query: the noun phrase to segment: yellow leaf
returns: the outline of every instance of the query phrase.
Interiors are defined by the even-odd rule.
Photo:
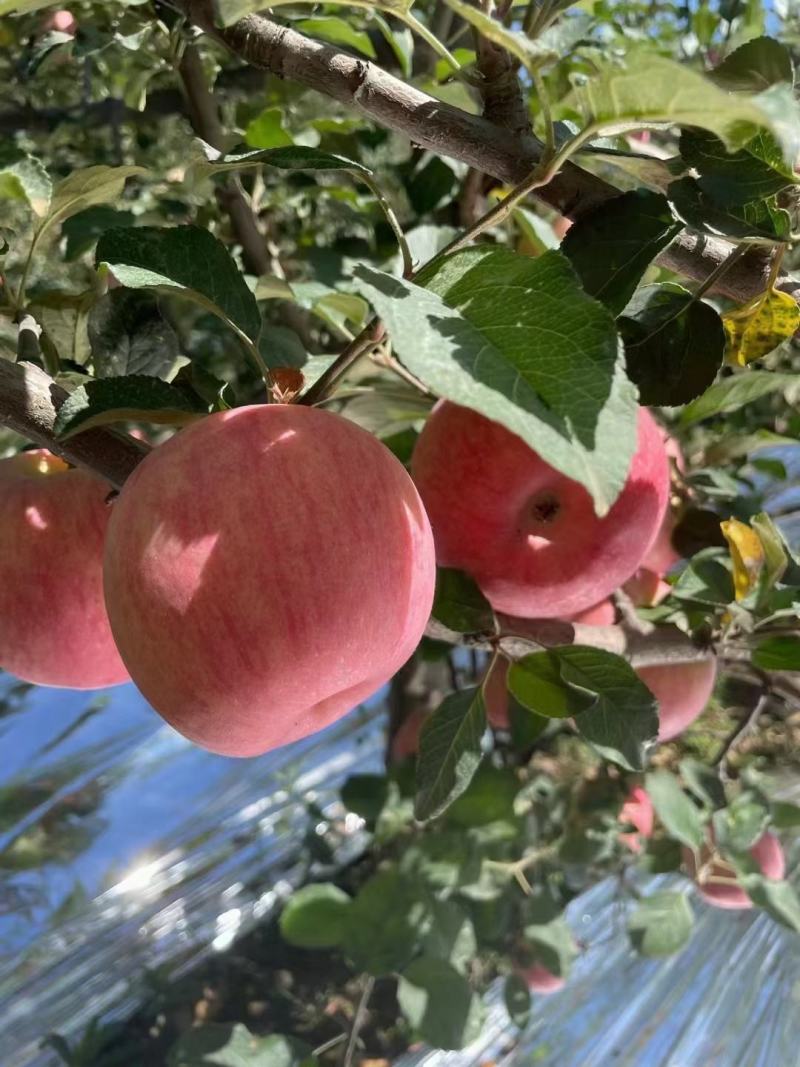
[[[758,535],[746,524],[734,518],[720,523],[721,530],[727,541],[733,566],[733,575],[736,601],[743,600],[757,583],[765,562],[764,548]]]
[[[764,356],[793,335],[800,326],[800,309],[791,295],[774,289],[745,305],[721,316],[727,339],[726,358],[729,363],[744,366]]]

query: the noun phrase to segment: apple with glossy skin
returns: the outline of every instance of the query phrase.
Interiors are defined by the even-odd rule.
[[[636,832],[619,833],[619,840],[632,851],[639,852],[642,847],[641,838],[649,838],[653,835],[654,819],[654,809],[650,796],[643,787],[637,785],[632,788],[619,813],[619,819],[621,823],[634,825]]]
[[[716,877],[730,880],[736,877],[734,869],[721,857],[714,861],[709,870],[703,870],[713,854],[707,845],[700,852],[700,872],[702,881],[698,882],[698,872],[693,854],[687,849],[683,850],[684,860],[691,878],[695,881],[699,893],[708,903],[718,908],[736,910],[748,909],[754,906],[752,900],[740,886],[732,884],[715,883],[706,879]],[[770,832],[765,832],[749,852],[767,879],[781,881],[785,875],[785,856],[780,842],[776,836]]]
[[[47,450],[32,450],[0,462],[0,668],[35,684],[80,689],[99,688],[128,681],[128,675],[115,646],[104,607],[102,573],[103,546],[111,511],[106,501],[112,488],[98,477],[70,466]]]
[[[518,974],[527,984],[530,991],[545,995],[555,993],[564,987],[566,983],[565,978],[553,974],[540,964],[537,963],[527,968],[518,969]]]
[[[673,739],[681,733],[700,715],[707,705],[713,692],[716,676],[716,658],[710,657],[700,661],[637,667],[636,672],[659,702],[659,740],[663,742]]]
[[[121,654],[136,684],[155,709],[182,734],[210,751],[233,756],[256,755],[314,733],[340,718],[383,685],[410,656],[424,632],[433,599],[435,564],[432,536],[423,505],[404,467],[375,437],[338,415],[308,407],[271,404],[216,413],[190,425],[150,453],[135,470],[113,507],[105,555],[105,590],[110,622]]]
[[[598,518],[587,490],[550,467],[516,435],[474,411],[445,401],[436,404],[417,442],[412,459],[412,472],[432,524],[439,564],[469,571],[496,610],[515,616],[556,618],[573,615],[596,604],[631,576],[650,547],[664,518],[669,489],[668,464],[661,430],[646,410],[640,408],[638,447],[623,491],[605,518]]]

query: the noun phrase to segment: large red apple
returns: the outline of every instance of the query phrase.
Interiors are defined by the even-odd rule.
[[[338,415],[311,408],[273,404],[217,413],[189,426],[148,455],[127,482],[113,508],[105,557],[106,600],[114,636],[131,676],[155,709],[181,733],[212,752],[249,757],[306,736],[332,723],[378,689],[408,659],[424,631],[432,601],[436,565],[430,527],[417,492],[401,464],[375,437]]]
[[[659,740],[664,741],[673,739],[686,729],[701,713],[707,705],[713,691],[716,677],[716,658],[710,658],[690,663],[680,663],[638,667],[637,673],[659,702]]]
[[[640,409],[638,446],[624,489],[606,517],[598,518],[587,490],[550,467],[517,436],[474,411],[442,401],[434,409],[419,437],[412,460],[412,472],[433,526],[438,562],[470,572],[496,610],[521,617],[560,617],[573,615],[599,602],[631,576],[647,552],[661,525],[668,499],[669,473],[662,432],[646,410]]]
[[[529,989],[533,992],[546,995],[554,993],[563,988],[566,980],[562,977],[553,974],[543,966],[538,963],[524,969],[520,969],[518,973],[527,984]]]
[[[689,849],[684,849],[684,859],[690,875],[697,882],[698,892],[706,901],[716,907],[726,909],[745,909],[753,907],[753,902],[741,887],[732,883],[736,877],[734,869],[721,857],[713,861],[709,868],[708,862],[712,854],[708,847],[704,847],[700,854],[700,882],[694,856]],[[785,875],[785,857],[781,844],[774,834],[766,831],[749,852],[767,879],[781,881]],[[714,879],[726,879],[715,883]]]
[[[112,487],[90,473],[72,468],[47,450],[34,450],[0,461],[0,667],[21,678],[38,684],[81,689],[99,688],[129,680],[114,643],[103,603],[102,562],[104,540],[111,510],[106,502]]]

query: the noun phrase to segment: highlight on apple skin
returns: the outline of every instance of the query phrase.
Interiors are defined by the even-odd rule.
[[[663,742],[675,738],[697,719],[707,705],[713,692],[716,676],[716,658],[712,656],[700,661],[637,667],[635,671],[657,699],[659,706],[659,740]]]
[[[101,688],[130,680],[115,646],[104,605],[102,574],[103,547],[111,511],[106,501],[112,488],[97,476],[70,466],[47,450],[32,450],[0,461],[0,666],[21,679],[41,685],[80,689]]]
[[[554,993],[562,989],[566,983],[566,979],[553,974],[540,964],[536,963],[530,967],[519,969],[517,973],[527,984],[530,991],[545,995]]]
[[[692,851],[683,849],[684,861],[690,877],[694,880],[700,895],[711,905],[722,909],[739,910],[753,908],[753,902],[744,890],[738,885],[727,883],[736,877],[734,869],[721,857],[714,861],[709,869],[702,873],[712,854],[710,848],[706,846],[700,852],[700,870],[701,878],[698,882],[698,871]],[[749,852],[767,879],[779,881],[785,877],[785,854],[778,838],[770,832],[765,832]],[[729,881],[716,883],[708,879],[724,878]]]
[[[647,410],[639,409],[638,445],[624,489],[606,517],[597,518],[587,489],[551,468],[515,434],[474,411],[445,401],[437,403],[419,438],[412,459],[412,472],[433,527],[438,563],[470,572],[495,609],[515,616],[556,618],[573,615],[598,603],[633,574],[651,546],[662,523],[668,501],[669,470],[662,432]]]
[[[114,504],[105,553],[105,592],[111,627],[123,660],[144,696],[174,728],[204,748],[227,756],[252,756],[305,737],[329,725],[378,690],[411,655],[425,629],[433,598],[436,565],[431,531],[421,501],[403,466],[375,437],[340,416],[309,407],[274,404],[245,407],[211,415],[191,425],[150,453],[138,466]]]

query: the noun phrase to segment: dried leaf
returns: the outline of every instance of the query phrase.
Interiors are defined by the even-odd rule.
[[[736,519],[732,518],[719,524],[728,543],[733,567],[735,595],[737,601],[743,600],[756,585],[765,563],[765,552],[760,538],[748,525]]]

